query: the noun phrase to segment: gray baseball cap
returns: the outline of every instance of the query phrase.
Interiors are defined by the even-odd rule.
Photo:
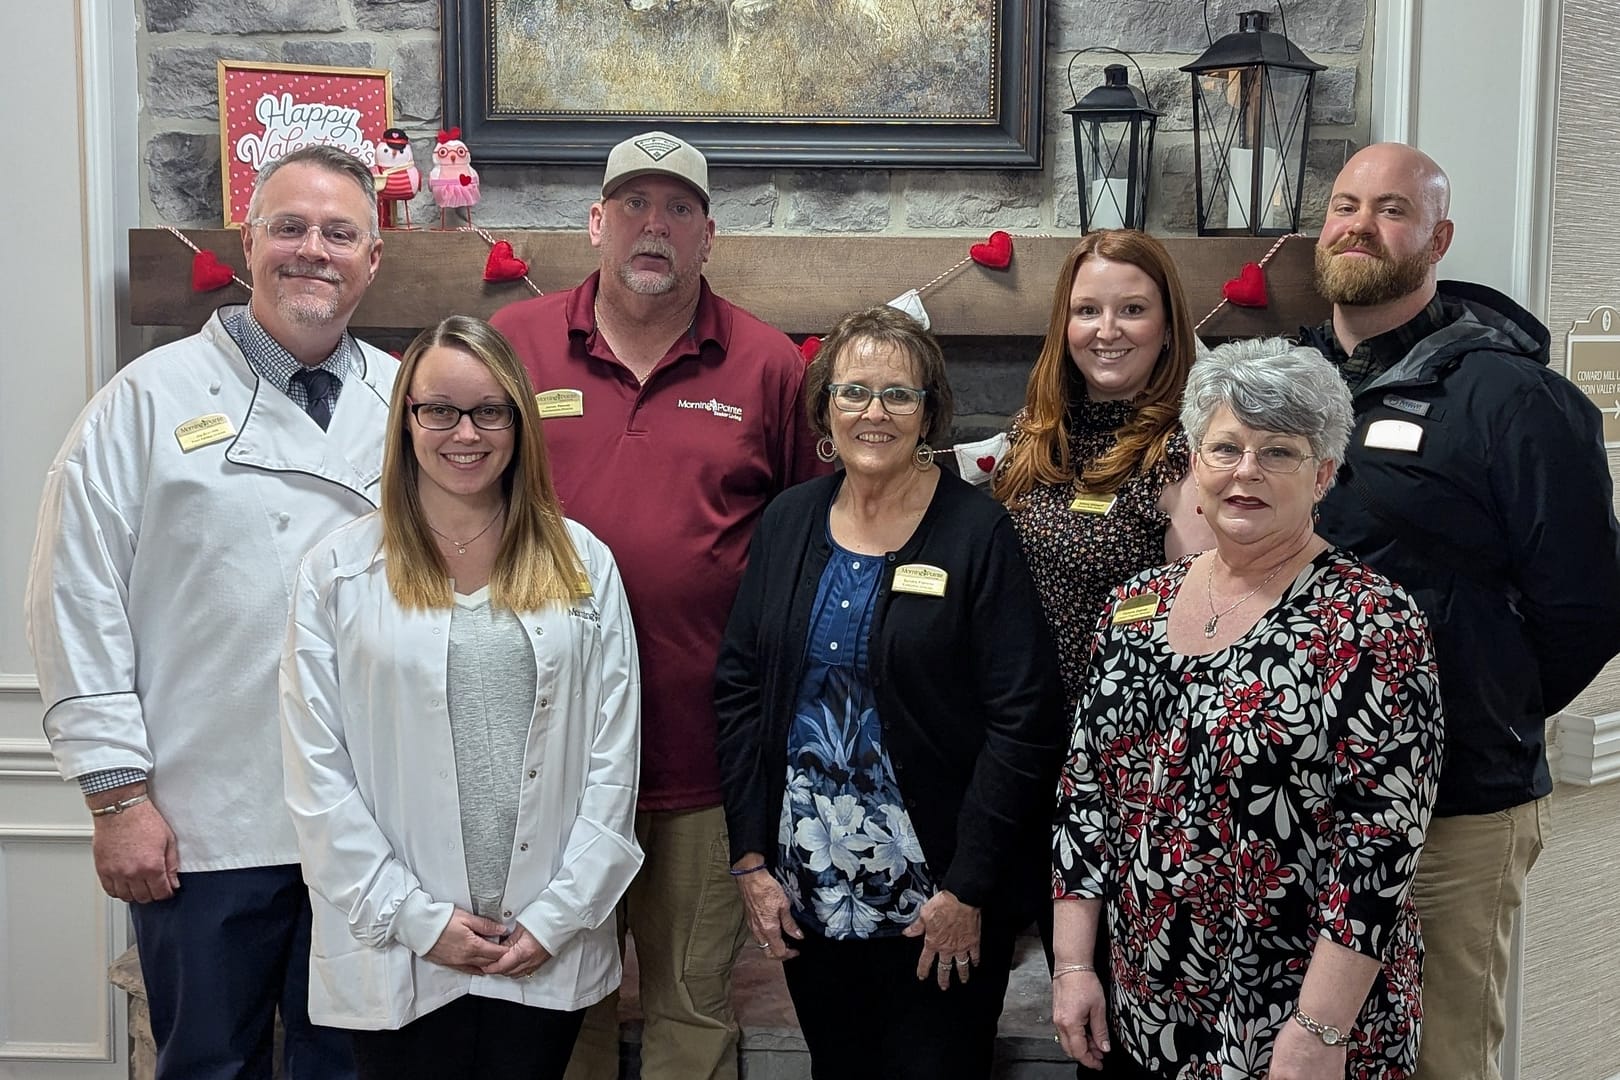
[[[700,193],[706,212],[710,201],[707,160],[701,152],[684,140],[663,131],[650,131],[624,140],[613,148],[608,158],[602,189],[603,198],[609,197],[616,188],[629,180],[646,175],[666,175],[684,182]]]

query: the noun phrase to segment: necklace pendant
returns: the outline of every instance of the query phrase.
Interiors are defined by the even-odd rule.
[[[458,555],[466,555],[466,547],[458,545]]]
[[[1204,638],[1209,639],[1215,637],[1217,630],[1219,615],[1212,615],[1205,624],[1203,630]]]

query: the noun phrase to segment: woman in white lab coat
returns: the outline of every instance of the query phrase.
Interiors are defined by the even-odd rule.
[[[314,907],[309,1011],[314,1022],[352,1029],[361,1077],[561,1078],[585,1008],[616,989],[621,974],[612,911],[642,861],[632,827],[639,765],[639,675],[631,620],[611,552],[584,528],[562,517],[553,489],[532,388],[506,340],[481,320],[458,316],[424,332],[408,349],[394,387],[379,511],[337,531],[311,549],[300,568],[281,676],[286,791]]]

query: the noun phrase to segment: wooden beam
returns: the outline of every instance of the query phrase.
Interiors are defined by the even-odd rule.
[[[964,257],[975,238],[947,237],[721,235],[707,272],[715,291],[790,334],[822,333],[849,310],[880,304],[943,273]],[[411,330],[456,313],[487,317],[505,305],[532,295],[521,282],[486,284],[481,277],[490,246],[473,232],[387,232],[381,268],[352,322],[358,327]],[[1052,284],[1076,237],[1018,236],[1011,267],[999,272],[968,263],[922,296],[937,333],[949,336],[1041,336],[1046,329]],[[164,229],[136,229],[130,233],[131,319],[134,324],[198,328],[218,305],[246,300],[240,286],[199,294],[190,287],[191,252]],[[1313,290],[1311,275],[1313,239],[1292,237],[1267,264],[1268,306],[1259,310],[1225,306],[1201,331],[1207,339],[1290,332],[1326,318],[1330,308]],[[1221,287],[1248,262],[1260,260],[1275,240],[1239,238],[1169,238],[1164,241],[1178,265],[1196,322],[1219,302]],[[491,233],[511,243],[537,286],[546,292],[573,287],[598,265],[583,231],[504,230]],[[234,229],[187,230],[192,241],[245,276],[239,236]]]

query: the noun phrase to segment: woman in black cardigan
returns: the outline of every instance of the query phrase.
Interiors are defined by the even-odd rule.
[[[999,504],[933,464],[928,438],[949,434],[951,396],[938,343],[908,316],[886,307],[848,315],[825,342],[806,379],[807,404],[825,458],[841,457],[844,470],[789,490],[772,503],[761,521],[722,649],[716,681],[720,761],[733,864],[757,945],[782,961],[817,1079],[879,1074],[888,1077],[987,1077],[1016,934],[1050,890],[1045,850],[1064,729],[1054,649],[1011,522]]]

